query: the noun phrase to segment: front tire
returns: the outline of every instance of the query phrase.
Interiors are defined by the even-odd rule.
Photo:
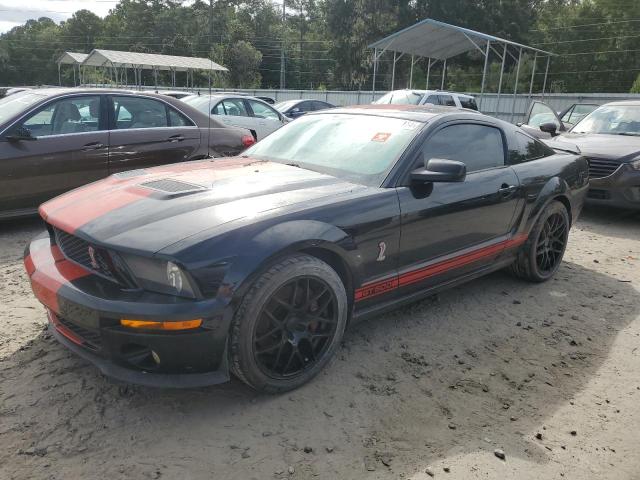
[[[534,226],[527,241],[520,251],[516,260],[511,266],[511,270],[517,277],[534,282],[544,282],[551,278],[557,271],[561,263],[567,244],[570,222],[567,210],[560,201],[552,201],[545,209]]]
[[[298,254],[286,258],[270,268],[258,278],[244,298],[234,317],[231,328],[231,370],[238,378],[256,390],[272,393],[283,392],[297,388],[307,382],[321,371],[335,354],[343,335],[347,320],[348,304],[345,288],[338,274],[326,263],[315,257]]]

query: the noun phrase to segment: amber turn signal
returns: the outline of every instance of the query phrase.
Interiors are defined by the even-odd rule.
[[[202,323],[202,319],[189,320],[185,321],[177,321],[165,322],[141,320],[120,319],[120,324],[125,327],[142,329],[165,330],[170,330],[170,331],[194,329],[200,327]]]

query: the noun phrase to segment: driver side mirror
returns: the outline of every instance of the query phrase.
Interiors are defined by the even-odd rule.
[[[540,130],[546,133],[548,133],[552,136],[556,136],[557,134],[557,127],[555,123],[551,122],[542,123],[539,127]]]
[[[412,182],[423,184],[429,182],[461,182],[465,180],[466,176],[466,165],[461,162],[453,160],[432,158],[426,164],[424,168],[420,168],[411,172],[411,178]]]
[[[23,126],[21,126],[12,130],[7,136],[7,140],[12,141],[33,141],[37,140],[37,137],[34,137],[29,129]]]

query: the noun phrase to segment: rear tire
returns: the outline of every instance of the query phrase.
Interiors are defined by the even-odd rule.
[[[271,267],[257,279],[243,300],[234,317],[231,327],[231,369],[235,376],[254,389],[269,393],[278,393],[294,389],[306,383],[321,371],[332,358],[340,344],[347,321],[348,305],[346,291],[338,274],[326,263],[315,257],[302,254],[297,254],[284,259]]]
[[[558,201],[553,201],[545,208],[533,228],[526,243],[522,247],[515,262],[510,266],[510,270],[515,276],[531,282],[544,282],[551,278],[557,271],[561,263],[566,248],[570,224],[569,215],[564,205]]]

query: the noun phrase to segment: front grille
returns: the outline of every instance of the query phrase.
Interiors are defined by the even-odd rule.
[[[603,159],[599,158],[588,158],[589,164],[589,178],[593,179],[598,178],[606,177],[610,175],[615,172],[620,165],[620,162],[616,160]]]
[[[84,341],[84,345],[94,350],[100,350],[102,346],[100,332],[90,330],[76,324],[64,318],[58,316],[57,318],[58,322]]]
[[[97,273],[104,277],[117,282],[116,274],[115,274],[109,254],[106,250],[92,245],[88,242],[76,236],[67,233],[57,228],[53,227],[56,243],[66,258],[81,265],[89,270]]]

